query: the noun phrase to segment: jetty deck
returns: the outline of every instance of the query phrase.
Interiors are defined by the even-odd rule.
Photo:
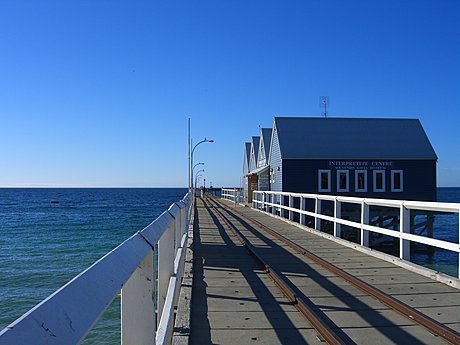
[[[460,322],[460,290],[403,268],[392,263],[339,244],[282,220],[236,204],[211,198],[197,198],[193,247],[193,282],[189,339],[191,344],[316,344],[320,342],[351,344],[441,344],[459,342]],[[415,314],[405,315],[353,284],[289,246],[272,233],[264,231],[263,227],[270,229],[359,280],[413,309]],[[319,320],[320,326],[331,332],[336,339],[326,339],[323,333],[305,315],[303,308],[308,308]],[[417,322],[420,313],[440,327],[443,337]],[[283,282],[274,279],[270,272]],[[250,243],[242,244],[242,238]],[[452,331],[446,335],[446,329]]]

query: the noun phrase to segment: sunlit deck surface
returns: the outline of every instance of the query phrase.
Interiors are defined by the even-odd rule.
[[[194,233],[193,251],[194,255],[190,337],[191,344],[318,344],[322,339],[317,332],[267,275],[261,266],[221,221],[209,204],[197,198],[197,228]],[[300,256],[271,236],[260,232],[240,219],[227,214],[228,218],[243,232],[270,266],[285,276],[294,289],[305,295],[321,318],[345,343],[374,344],[436,344],[447,343],[442,338],[434,335],[408,318],[393,310],[357,288],[306,258]],[[233,207],[273,229],[330,262],[458,332],[460,328],[460,290],[409,271],[386,261],[368,255],[308,232],[300,228],[246,207],[228,203],[230,211]]]

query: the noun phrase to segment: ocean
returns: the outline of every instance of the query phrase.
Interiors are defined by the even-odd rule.
[[[179,201],[187,192],[186,188],[106,189],[11,189],[0,189],[0,329],[2,329],[134,233],[148,225],[174,202]],[[116,298],[112,305],[106,312],[86,339],[84,344],[114,344],[120,342],[120,300]]]
[[[186,193],[186,188],[126,188],[80,189],[64,188],[42,189],[38,188],[26,189],[2,188],[0,192],[0,329],[2,329],[138,230],[144,228],[174,202],[180,200]],[[120,342],[120,300],[117,298],[85,340],[84,344],[112,344]],[[455,276],[458,269],[457,256],[445,251],[436,251],[429,255],[423,252],[412,252],[412,260],[422,265],[448,273]],[[435,223],[435,238],[442,239],[458,243],[458,216],[447,215],[442,217],[437,215]],[[460,203],[460,188],[438,188],[438,201]]]

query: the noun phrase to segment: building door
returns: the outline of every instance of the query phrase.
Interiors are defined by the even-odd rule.
[[[253,199],[253,191],[258,190],[258,174],[248,175],[248,203],[252,203]]]

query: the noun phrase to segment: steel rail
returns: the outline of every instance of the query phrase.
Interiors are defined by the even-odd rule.
[[[298,253],[306,257],[355,286],[406,317],[413,320],[433,333],[441,337],[447,341],[455,345],[460,345],[460,333],[431,318],[412,307],[402,302],[380,290],[321,258],[307,249],[293,242],[277,232],[258,221],[234,209],[230,211],[221,202],[216,200],[219,204],[223,206],[227,213],[232,214],[233,212],[237,214],[242,218],[248,220],[287,245]]]
[[[271,268],[259,254],[254,246],[247,239],[232,223],[226,216],[210,203],[215,213],[219,215],[221,219],[230,230],[237,238],[242,245],[257,259],[264,268],[265,271],[283,293],[309,322],[324,339],[328,344],[335,345],[345,345],[344,341],[338,337],[336,333],[322,320],[308,304],[303,296],[299,296],[286,282],[282,275]],[[220,205],[215,201],[217,205]]]

